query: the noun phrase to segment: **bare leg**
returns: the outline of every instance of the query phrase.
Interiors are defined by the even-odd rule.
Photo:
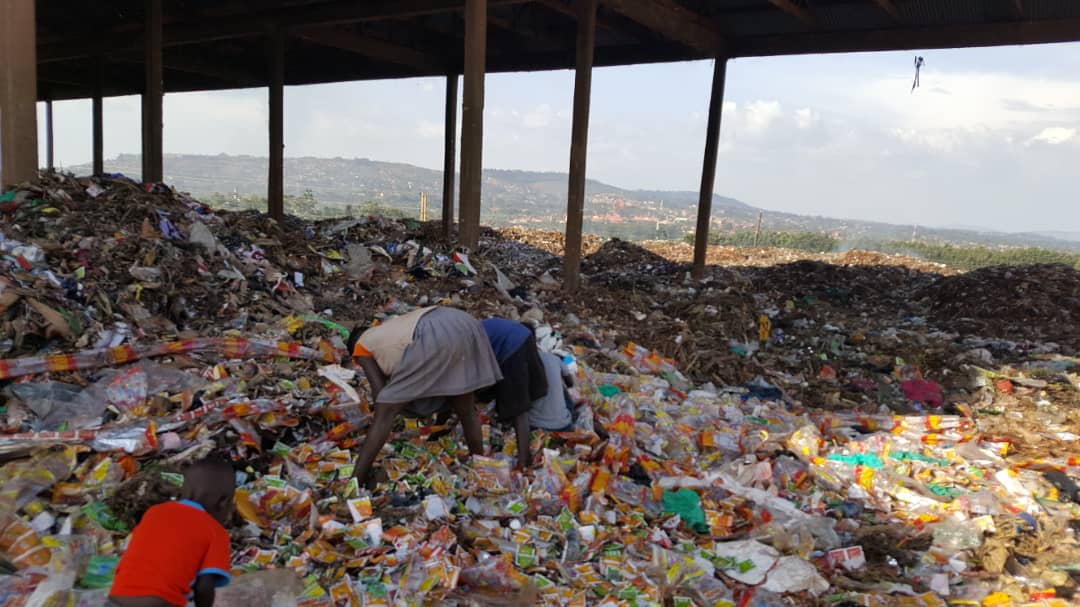
[[[483,453],[483,440],[481,427],[475,411],[472,394],[458,395],[450,399],[451,406],[458,416],[462,424],[466,442],[470,451],[474,455],[479,455]]]
[[[375,405],[373,422],[369,428],[356,463],[355,476],[361,484],[365,483],[371,467],[378,453],[385,444],[391,432],[395,420],[405,407],[405,403],[380,403]]]
[[[524,470],[530,466],[532,461],[531,453],[529,416],[527,412],[518,415],[514,420],[517,444],[518,460],[518,465],[519,469]]]

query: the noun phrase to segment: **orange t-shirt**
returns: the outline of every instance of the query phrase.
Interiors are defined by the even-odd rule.
[[[217,587],[226,586],[232,578],[229,572],[231,563],[230,538],[224,527],[197,503],[186,499],[157,505],[148,509],[132,534],[126,550],[118,564],[110,596],[122,597],[155,596],[179,607],[186,606],[195,580],[201,575],[215,575]]]

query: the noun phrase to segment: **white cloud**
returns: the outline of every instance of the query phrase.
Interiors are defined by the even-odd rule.
[[[1038,143],[1043,143],[1051,145],[1058,145],[1073,140],[1078,130],[1074,128],[1058,127],[1046,127],[1033,137],[1027,141],[1027,145]]]
[[[811,108],[800,108],[794,112],[795,123],[796,127],[803,130],[810,128],[817,122],[818,118],[817,114]]]
[[[521,119],[521,125],[526,128],[532,129],[543,128],[550,126],[556,117],[550,106],[546,104],[542,104],[531,111],[525,112]]]
[[[888,136],[907,145],[922,148],[929,151],[944,153],[949,153],[955,151],[962,145],[963,135],[954,130],[923,130],[908,128],[894,128],[887,131]]]
[[[782,115],[781,104],[777,101],[754,101],[749,103],[745,111],[745,118],[744,120],[747,130],[750,134],[757,135],[763,134]]]
[[[852,91],[858,103],[850,109],[879,117],[884,113],[899,127],[921,129],[1014,128],[1026,124],[1076,118],[1080,113],[1080,81],[1055,80],[1000,72],[925,73],[921,87],[910,93],[910,82],[900,75],[876,80]]]
[[[426,120],[421,120],[416,124],[415,132],[418,136],[424,139],[441,139],[444,133],[445,127],[444,123]]]

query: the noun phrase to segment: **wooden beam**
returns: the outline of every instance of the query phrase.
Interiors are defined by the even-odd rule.
[[[519,38],[527,39],[536,44],[529,47],[534,51],[554,50],[565,47],[569,41],[555,32],[535,28],[525,23],[519,18],[515,19],[489,15],[488,20],[489,26],[495,26]]]
[[[205,18],[182,20],[170,23],[164,32],[164,45],[168,47],[238,38],[250,38],[264,35],[268,27],[291,29],[406,18],[428,15],[458,12],[462,10],[462,0],[370,0],[363,2],[343,0],[315,5],[292,6],[261,12],[253,12],[214,20]],[[121,26],[115,29],[43,45],[39,50],[38,63],[61,61],[100,54],[109,55],[142,48],[141,36],[129,34],[113,36],[109,34],[124,32]],[[533,0],[488,0],[489,7],[519,4]]]
[[[261,86],[267,84],[265,78],[250,72],[243,68],[234,67],[220,60],[215,62],[190,56],[180,57],[173,55],[167,59],[163,57],[162,68],[169,71],[209,77],[228,85],[228,88],[237,88]],[[143,63],[145,58],[127,54],[112,56],[113,61],[123,63]]]
[[[0,186],[12,185],[33,179],[38,169],[37,111],[37,82],[35,34],[35,0],[4,0],[0,5]]]
[[[567,216],[563,262],[563,288],[569,292],[576,291],[580,285],[580,270],[585,190],[588,129],[591,92],[591,81],[596,33],[597,0],[578,0],[579,11],[577,33],[575,79],[570,155]]]
[[[415,68],[422,72],[445,69],[445,60],[402,45],[362,35],[336,28],[320,28],[318,29],[305,29],[297,32],[297,36],[311,43],[343,50],[384,62]]]
[[[891,17],[894,21],[901,21],[902,19],[901,15],[893,0],[873,0],[873,2]]]
[[[45,119],[46,169],[50,171],[54,170],[55,166],[54,161],[54,147],[55,143],[54,134],[53,105],[53,100],[45,100]]]
[[[452,233],[454,222],[454,200],[456,143],[457,133],[457,114],[458,78],[457,74],[450,74],[446,79],[444,138],[444,158],[442,212],[442,226],[443,236],[449,240]]]
[[[536,3],[549,9],[555,12],[571,18],[576,22],[578,11],[576,7],[567,4],[561,0],[536,0]],[[597,18],[597,28],[617,31],[621,29],[611,20],[598,15]]]
[[[163,82],[162,49],[162,0],[145,0],[146,13],[144,38],[145,42],[145,81],[142,102],[143,115],[142,122],[142,181],[148,183],[156,183],[163,180]]]
[[[673,0],[604,0],[605,4],[617,12],[643,25],[667,38],[714,56],[722,52],[725,46],[724,36],[715,25],[700,15],[689,10]]]
[[[806,8],[797,4],[792,0],[769,0],[770,3],[781,10],[797,18],[809,27],[815,28],[818,27],[818,22],[815,16]]]
[[[459,243],[470,249],[476,249],[479,241],[479,224],[481,212],[482,159],[484,94],[486,51],[486,34],[487,0],[466,0],[465,25],[462,126],[459,231]]]
[[[1056,20],[999,22],[983,24],[893,28],[845,32],[807,32],[795,34],[760,36],[740,39],[733,47],[732,57],[773,56],[786,55],[961,48],[1072,42],[1080,41],[1080,19],[1070,18]]]
[[[94,60],[94,78],[92,100],[92,175],[100,175],[104,174],[103,161],[103,101],[104,63],[103,58],[99,57]]]
[[[268,67],[270,85],[268,95],[269,152],[268,195],[268,212],[271,218],[280,223],[284,218],[284,185],[283,178],[284,144],[283,136],[284,122],[283,102],[285,74],[285,61],[284,57],[285,35],[279,28],[271,34],[269,42],[269,56]]]
[[[726,59],[716,58],[714,68],[708,114],[705,146],[695,234],[692,276],[700,280],[704,274],[709,232],[711,225],[711,209],[714,187],[726,76]]]

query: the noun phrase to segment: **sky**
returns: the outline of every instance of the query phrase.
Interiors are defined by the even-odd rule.
[[[1080,230],[1076,172],[1080,164],[1080,44],[739,59],[728,64],[715,192],[769,210],[930,226],[970,226],[1007,231]],[[686,62],[593,70],[587,176],[623,188],[697,190],[700,180],[712,62]],[[286,156],[353,157],[410,163],[438,170],[442,165],[444,78],[422,78],[286,88]],[[485,87],[484,167],[567,172],[574,75],[571,71],[487,75]],[[266,155],[267,90],[246,90],[165,95],[165,153]],[[55,102],[56,163],[62,166],[89,162],[92,153],[89,101]],[[105,99],[105,158],[141,151],[139,97]],[[912,91],[915,54],[925,57],[920,87]]]

